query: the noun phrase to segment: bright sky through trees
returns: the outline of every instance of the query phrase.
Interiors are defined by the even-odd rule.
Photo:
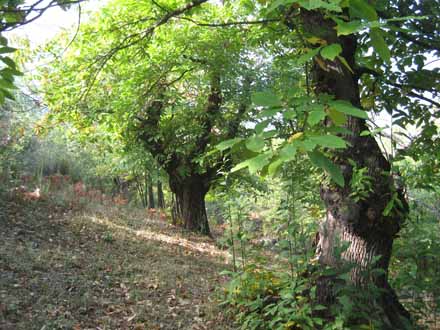
[[[12,37],[16,36],[20,38],[28,38],[32,46],[37,46],[43,44],[52,38],[63,29],[67,29],[72,26],[76,26],[78,23],[79,6],[76,5],[66,11],[63,10],[58,7],[54,7],[47,10],[40,19],[38,19],[26,25],[20,27],[6,34]],[[83,20],[85,12],[94,10],[106,3],[106,1],[98,0],[91,0],[81,4],[81,20]],[[33,1],[27,1],[31,3]]]

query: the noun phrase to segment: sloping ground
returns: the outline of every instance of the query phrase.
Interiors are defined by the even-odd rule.
[[[24,203],[0,200],[0,330],[35,329],[41,330],[62,329],[146,329],[150,330],[163,329],[175,330],[233,329],[216,306],[214,289],[223,281],[218,274],[225,266],[226,253],[216,249],[211,241],[177,230],[160,221],[147,220],[144,213],[108,207],[101,210],[85,211],[81,214],[67,212],[49,202],[39,201]]]

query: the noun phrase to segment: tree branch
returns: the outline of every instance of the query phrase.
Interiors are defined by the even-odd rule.
[[[80,96],[80,100],[83,100],[88,94],[95,82],[99,74],[105,66],[109,60],[115,56],[119,51],[126,49],[142,41],[146,38],[151,37],[156,29],[157,28],[167,23],[171,19],[191,10],[192,9],[204,3],[208,2],[208,0],[194,0],[186,5],[169,12],[156,21],[153,25],[148,28],[144,30],[130,35],[124,38],[122,42],[117,46],[111,49],[105,54],[94,61],[89,67],[91,67],[96,64],[99,64],[97,69],[87,83],[88,87],[84,93]]]
[[[423,100],[432,104],[440,108],[440,103],[437,102],[431,99],[420,94],[416,93],[412,91],[408,91],[407,94],[409,96],[417,98],[421,100]],[[385,83],[394,87],[399,88],[403,90],[407,87],[414,88],[411,86],[406,86],[401,84],[388,82],[385,82]],[[430,92],[429,90],[426,91]]]
[[[40,0],[27,7],[17,8],[4,8],[0,9],[0,14],[9,13],[21,13],[24,21],[20,21],[9,23],[3,24],[0,31],[10,31],[18,27],[26,25],[34,21],[43,15],[48,9],[59,6],[64,5],[68,5],[79,4],[87,0],[74,0],[65,2],[61,4],[56,0],[53,0],[43,7],[39,8],[37,6],[45,0]],[[37,15],[29,19],[26,18],[33,13]]]
[[[238,109],[238,111],[234,118],[228,123],[228,127],[227,131],[226,138],[229,139],[236,137],[241,121],[242,123],[243,116],[246,112],[248,108],[248,104],[249,104],[248,100],[250,96],[250,88],[252,81],[250,77],[245,77],[243,88],[243,97],[244,99],[240,103]]]
[[[437,102],[424,96],[413,92],[409,92],[408,95],[425,101],[434,105],[439,108],[440,108],[440,103]]]
[[[208,100],[205,111],[202,116],[200,125],[203,129],[202,136],[198,140],[195,149],[193,150],[191,158],[198,157],[196,156],[204,153],[209,142],[212,132],[211,132],[214,126],[214,117],[220,113],[220,108],[222,104],[222,98],[220,76],[216,71],[212,73],[211,81],[210,92],[208,96]]]
[[[432,93],[437,92],[433,89],[428,89],[411,85],[407,85],[396,83],[395,83],[388,81],[384,81],[385,84],[404,90],[408,88]],[[363,67],[358,69],[355,72],[355,77],[359,78],[363,74],[370,74],[374,76],[375,77],[382,77],[381,74],[376,71],[366,68]],[[440,108],[440,103],[437,102],[413,91],[409,91],[406,93],[410,96],[423,100],[432,104]]]
[[[168,12],[169,12],[169,10],[163,6],[158,3],[157,1],[153,0],[150,1],[156,6],[163,11]]]
[[[269,19],[253,21],[238,21],[219,23],[205,23],[199,22],[188,17],[179,17],[179,19],[186,20],[191,22],[198,26],[209,27],[225,27],[229,26],[248,25],[252,25],[265,24],[273,22],[279,22],[282,20],[278,19]]]

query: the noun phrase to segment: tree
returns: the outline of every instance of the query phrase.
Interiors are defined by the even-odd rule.
[[[384,291],[377,302],[383,312],[383,328],[402,329],[408,326],[409,315],[398,301],[387,280],[387,274],[393,241],[405,219],[408,208],[403,192],[394,179],[396,173],[371,134],[366,134],[368,128],[364,119],[348,116],[343,126],[351,131],[343,135],[349,146],[343,150],[331,152],[331,156],[341,171],[346,183],[351,182],[357,170],[365,167],[369,180],[369,194],[363,197],[355,197],[356,192],[355,187],[345,184],[341,186],[331,185],[321,187],[321,196],[327,208],[327,213],[318,247],[319,260],[322,264],[337,267],[334,250],[337,240],[348,242],[348,248],[343,254],[344,260],[354,264],[351,274],[351,281],[361,288],[371,280]],[[287,19],[287,24],[301,24],[305,36],[318,38],[308,44],[316,49],[321,49],[314,59],[311,71],[314,92],[317,96],[328,95],[337,100],[343,100],[358,108],[362,108],[360,86],[368,90],[368,85],[364,87],[360,79],[363,72],[369,72],[361,65],[368,65],[378,71],[384,66],[386,71],[392,73],[391,56],[384,38],[393,38],[385,30],[375,26],[370,22],[379,22],[379,17],[377,13],[392,14],[387,17],[405,16],[405,12],[395,11],[394,5],[402,7],[403,3],[390,4],[377,9],[365,2],[353,1],[346,7],[329,9],[323,8],[311,8],[303,5],[301,9],[291,7],[284,13],[290,17],[296,11],[299,15],[299,20]],[[318,300],[328,302],[334,299],[334,294],[329,289],[331,280],[324,279],[318,288]],[[348,26],[362,25],[371,24],[366,42],[360,38],[362,34],[344,30]],[[384,271],[372,279],[364,277],[361,272],[369,267],[376,267]],[[375,49],[373,56],[365,58],[363,64],[359,59],[369,45]],[[339,18],[327,16],[329,11],[338,12]],[[403,54],[396,51],[394,55],[398,62]],[[409,96],[424,99],[414,92],[410,92]],[[408,106],[406,110],[414,116],[413,107]],[[419,89],[430,88],[428,84],[419,85]],[[399,104],[395,99],[393,106],[398,108]],[[329,118],[327,122],[335,122],[335,118]],[[327,46],[316,48],[319,43]],[[392,113],[394,109],[384,108]],[[418,25],[412,21],[408,25]],[[415,74],[424,74],[416,71]],[[411,90],[417,89],[414,85]]]
[[[399,124],[415,117],[422,123],[424,118],[438,117],[438,110],[425,103],[420,104],[417,99],[426,101],[438,108],[438,103],[422,95],[427,91],[436,93],[438,70],[426,71],[423,67],[423,59],[417,70],[399,76],[406,84],[395,83],[391,79],[383,78],[380,71],[385,71],[384,77],[397,78],[402,71],[396,70],[391,64],[392,57],[385,40],[397,40],[393,56],[400,70],[409,65],[406,52],[402,51],[400,39],[411,43],[407,53],[422,50],[427,53],[439,39],[432,32],[429,36],[421,23],[395,9],[408,4],[404,2],[377,4],[376,8],[364,1],[351,1],[347,4],[280,1],[266,8],[266,15],[282,15],[287,26],[296,32],[309,50],[303,57],[314,59],[310,69],[311,86],[319,103],[325,104],[323,108],[310,112],[308,118],[322,120],[327,127],[342,126],[339,134],[348,144],[344,147],[333,137],[327,135],[327,141],[316,139],[312,131],[303,130],[292,143],[308,151],[311,162],[326,170],[333,179],[333,183],[321,185],[321,196],[327,208],[326,218],[320,236],[317,253],[322,266],[340,267],[340,262],[335,256],[338,245],[347,243],[347,248],[342,255],[344,262],[354,265],[351,271],[350,281],[361,289],[372,283],[381,289],[382,293],[376,302],[380,309],[383,329],[403,329],[409,326],[409,315],[398,301],[387,280],[387,273],[393,242],[405,219],[408,207],[402,189],[394,180],[397,174],[370,132],[363,115],[354,109],[359,109],[369,101],[365,96],[373,94],[373,101],[369,108],[399,113]],[[335,300],[335,293],[332,287],[338,279],[324,276],[319,283],[317,293],[319,302],[329,305]],[[390,98],[390,94],[380,94],[376,91],[383,85],[395,87],[407,91],[402,97]],[[367,183],[362,187],[353,185],[353,179],[362,168]],[[432,123],[424,122],[421,135],[432,137],[438,130],[432,128]],[[420,48],[423,43],[416,40],[417,32],[434,43]],[[380,268],[379,276],[365,277],[365,269]],[[369,79],[360,80],[365,72],[381,78],[372,85]],[[411,4],[420,14],[425,13],[432,4],[421,9],[418,4]],[[319,152],[316,146],[324,147],[332,163]],[[410,84],[411,78],[417,77],[418,84]],[[372,47],[374,51],[370,57],[366,54]],[[379,15],[390,20],[384,23]],[[359,189],[367,193],[359,196]],[[395,22],[401,22],[395,31]],[[427,79],[425,84],[418,79]],[[436,18],[433,25],[439,25]],[[272,13],[277,7],[277,14]]]
[[[98,18],[83,26],[75,42],[66,53],[63,61],[46,73],[45,82],[46,99],[53,112],[48,116],[72,122],[81,128],[99,125],[120,135],[127,145],[140,143],[146,152],[151,153],[169,176],[169,186],[175,197],[174,213],[185,228],[209,235],[209,227],[205,208],[204,199],[222,164],[222,155],[205,156],[211,147],[223,139],[235,137],[239,132],[239,125],[246,113],[249,95],[250,77],[243,78],[247,63],[246,57],[241,53],[243,37],[239,30],[233,29],[209,31],[203,28],[195,28],[191,22],[183,20],[158,27],[147,39],[110,56],[100,54],[106,45],[117,46],[150,24],[150,19],[142,19],[146,13],[156,14],[158,8],[149,4],[141,4],[128,1],[114,3],[103,9]],[[217,15],[217,6],[213,6],[204,14],[209,17]],[[100,61],[103,56],[113,64],[102,66]],[[57,43],[49,47],[51,52],[56,51]],[[97,35],[102,36],[92,44],[91,39],[95,40]],[[115,24],[116,16],[120,21]]]
[[[376,141],[371,135],[364,136],[360,134],[368,129],[364,119],[348,116],[344,125],[351,132],[344,134],[344,138],[350,145],[341,152],[332,152],[331,156],[341,170],[345,182],[350,182],[357,168],[366,168],[371,184],[371,190],[367,196],[360,198],[353,198],[353,189],[348,186],[325,185],[321,189],[321,195],[327,209],[326,220],[321,231],[318,246],[319,259],[322,264],[337,267],[335,251],[338,241],[349,243],[347,250],[342,254],[344,259],[355,264],[351,272],[351,280],[360,287],[370,280],[363,277],[363,271],[372,266],[387,271],[391,254],[393,240],[399,230],[404,219],[407,208],[402,192],[397,189],[393,181],[390,164],[383,155]],[[313,88],[318,97],[323,94],[331,95],[334,99],[347,101],[357,108],[361,108],[358,80],[349,68],[356,68],[357,37],[353,35],[338,36],[334,21],[329,19],[320,11],[310,11],[302,9],[301,20],[305,33],[316,36],[330,45],[340,46],[341,59],[325,57],[322,52],[312,66]],[[385,272],[374,279],[375,285],[385,290],[379,302],[384,311],[384,323],[392,328],[404,328],[405,323],[401,319],[409,316],[397,300],[396,296],[387,283],[387,273]],[[334,298],[329,279],[323,279],[318,288],[318,301],[329,304]],[[316,32],[316,23],[323,29]],[[318,64],[320,58],[325,64]],[[342,58],[348,65],[344,65]]]
[[[306,53],[298,58],[299,64],[312,59],[311,67],[306,65],[306,77],[315,95],[315,101],[302,97],[303,111],[307,111],[302,128],[275,152],[261,148],[263,158],[254,158],[238,165],[237,169],[248,167],[253,170],[265,171],[265,167],[274,169],[290,159],[285,153],[290,149],[291,153],[306,152],[314,165],[325,170],[332,179],[331,183],[324,183],[321,188],[321,196],[326,206],[327,213],[320,236],[317,253],[321,265],[343,270],[335,255],[340,246],[347,244],[348,248],[342,253],[343,265],[352,264],[350,282],[362,289],[373,283],[382,290],[377,302],[383,328],[392,329],[409,327],[409,315],[398,301],[387,280],[387,273],[393,242],[405,219],[408,208],[402,188],[395,179],[398,174],[376,141],[366,122],[366,115],[361,112],[362,107],[380,112],[385,109],[392,115],[398,113],[398,124],[405,128],[405,124],[417,121],[421,131],[421,139],[431,141],[438,132],[438,128],[426,118],[438,117],[438,102],[423,95],[425,91],[437,96],[438,70],[424,70],[426,54],[435,48],[439,39],[433,32],[439,21],[434,18],[434,23],[422,24],[414,17],[405,17],[405,12],[428,13],[433,3],[422,5],[404,2],[377,4],[376,8],[364,1],[351,1],[347,4],[331,2],[276,1],[268,4],[261,12],[268,18],[279,17],[299,38]],[[332,277],[321,277],[317,291],[318,301],[328,306],[336,300],[333,286],[339,279]],[[283,101],[271,92],[254,99],[255,104],[283,112]],[[414,59],[418,68],[404,71],[405,67],[412,64],[410,57],[421,50],[425,54]],[[364,276],[366,269],[379,268],[378,275],[372,278]],[[397,88],[406,92],[382,93],[378,92],[382,86],[386,90]],[[360,173],[364,176],[362,185],[356,185],[354,180]],[[385,40],[394,41],[392,57]],[[413,140],[409,151],[420,144]],[[398,70],[391,64],[393,59],[397,63]],[[375,82],[364,74],[371,74]],[[397,83],[392,79],[400,79],[403,83]],[[401,11],[407,5],[412,9]],[[321,121],[325,126],[315,127]],[[403,42],[408,49],[402,50]],[[375,51],[369,56],[372,47]]]
[[[139,119],[145,129],[142,140],[153,145],[153,154],[169,156],[162,161],[170,177],[170,187],[182,204],[177,203],[177,213],[186,217],[184,209],[199,213],[195,218],[205,218],[200,207],[192,208],[188,192],[195,190],[202,192],[197,199],[201,200],[206,189],[204,176],[210,172],[206,166],[201,173],[199,167],[193,167],[195,158],[181,151],[167,153],[169,145],[165,131],[156,130],[169,126],[174,133],[183,127],[214,128],[208,115],[196,125],[190,125],[190,118],[183,116],[180,122],[172,110],[175,99],[187,109],[204,109],[207,115],[211,109],[221,109],[225,101],[224,82],[229,70],[222,71],[228,63],[236,63],[233,48],[243,44],[243,39],[233,37],[231,27],[272,23],[271,27],[288,26],[300,51],[294,65],[304,65],[307,91],[291,98],[281,97],[270,91],[253,95],[253,103],[273,116],[296,116],[302,125],[293,127],[296,131],[285,141],[277,146],[264,147],[264,125],[258,126],[257,133],[244,143],[258,155],[235,167],[275,173],[282,164],[292,160],[296,153],[306,154],[315,166],[323,169],[332,180],[322,184],[321,195],[327,210],[319,242],[318,255],[321,266],[339,267],[335,255],[339,243],[347,243],[349,248],[342,254],[343,264],[353,264],[350,281],[360,288],[372,283],[383,290],[376,302],[385,328],[404,329],[410,316],[399,303],[387,280],[387,271],[393,242],[405,219],[407,208],[402,189],[395,181],[397,174],[392,166],[391,159],[384,156],[367,124],[367,114],[361,109],[377,111],[387,110],[391,115],[398,114],[397,123],[404,127],[409,123],[416,123],[420,126],[422,141],[427,141],[439,132],[428,120],[434,116],[438,118],[438,102],[425,96],[427,91],[437,95],[438,85],[438,69],[428,70],[424,67],[428,59],[428,51],[438,57],[438,17],[428,23],[416,17],[407,17],[409,13],[424,14],[437,7],[435,0],[422,3],[399,1],[370,3],[363,0],[339,1],[259,1],[258,5],[251,1],[225,2],[223,6],[208,5],[203,1],[168,3],[164,6],[153,6],[147,11],[156,15],[130,18],[126,25],[131,33],[104,45],[107,51],[93,63],[105,70],[109,63],[141,44],[147,38],[150,43],[162,38],[162,44],[169,41],[161,33],[178,22],[180,26],[194,29],[192,33],[182,33],[177,52],[160,53],[161,66],[169,68],[168,74],[162,74],[148,90],[152,96],[148,101],[142,100],[144,116]],[[210,96],[182,102],[181,86],[182,76],[189,77],[184,70],[196,64],[202,72],[203,84],[191,84]],[[318,287],[318,300],[327,304],[335,300],[335,293],[332,289],[336,279],[332,277],[322,277]],[[217,50],[222,41],[232,39],[228,48],[202,56],[193,40],[197,33],[206,36],[207,44]],[[203,140],[191,140],[203,143],[199,155],[203,154],[207,145],[231,136],[224,130],[217,140],[206,129],[192,135]],[[379,268],[378,275],[370,279],[362,275],[366,268]],[[227,141],[219,148],[223,151],[242,141],[236,139]],[[223,57],[223,66],[208,64],[218,54]],[[352,179],[364,173],[363,184],[359,186]],[[130,22],[141,21],[146,24],[135,29]],[[189,220],[185,225],[191,229],[194,224]],[[190,56],[178,56],[186,53],[193,49]],[[144,73],[141,76],[144,82],[149,76]],[[223,9],[224,15],[212,14]],[[257,17],[257,20],[246,21],[248,17]],[[174,71],[177,57],[179,70]],[[151,52],[146,52],[152,64]],[[166,113],[173,121],[166,121]]]
[[[165,207],[165,201],[164,194],[162,186],[162,182],[161,179],[158,179],[157,182],[157,207],[160,209],[164,209]]]
[[[151,178],[151,176],[148,177],[149,182],[148,189],[148,208],[150,208],[154,209],[155,207],[155,203],[153,187],[153,181]]]

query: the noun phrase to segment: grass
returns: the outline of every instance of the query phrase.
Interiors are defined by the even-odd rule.
[[[127,208],[101,207],[87,208],[79,212],[69,211],[48,201],[37,201],[24,204],[18,201],[1,199],[0,214],[0,329],[6,330],[95,329],[180,329],[191,330],[214,329],[232,329],[231,324],[216,307],[216,288],[225,280],[217,274],[226,267],[225,261],[228,257],[225,252],[217,249],[213,241],[184,232],[160,221],[146,219],[145,213]]]

